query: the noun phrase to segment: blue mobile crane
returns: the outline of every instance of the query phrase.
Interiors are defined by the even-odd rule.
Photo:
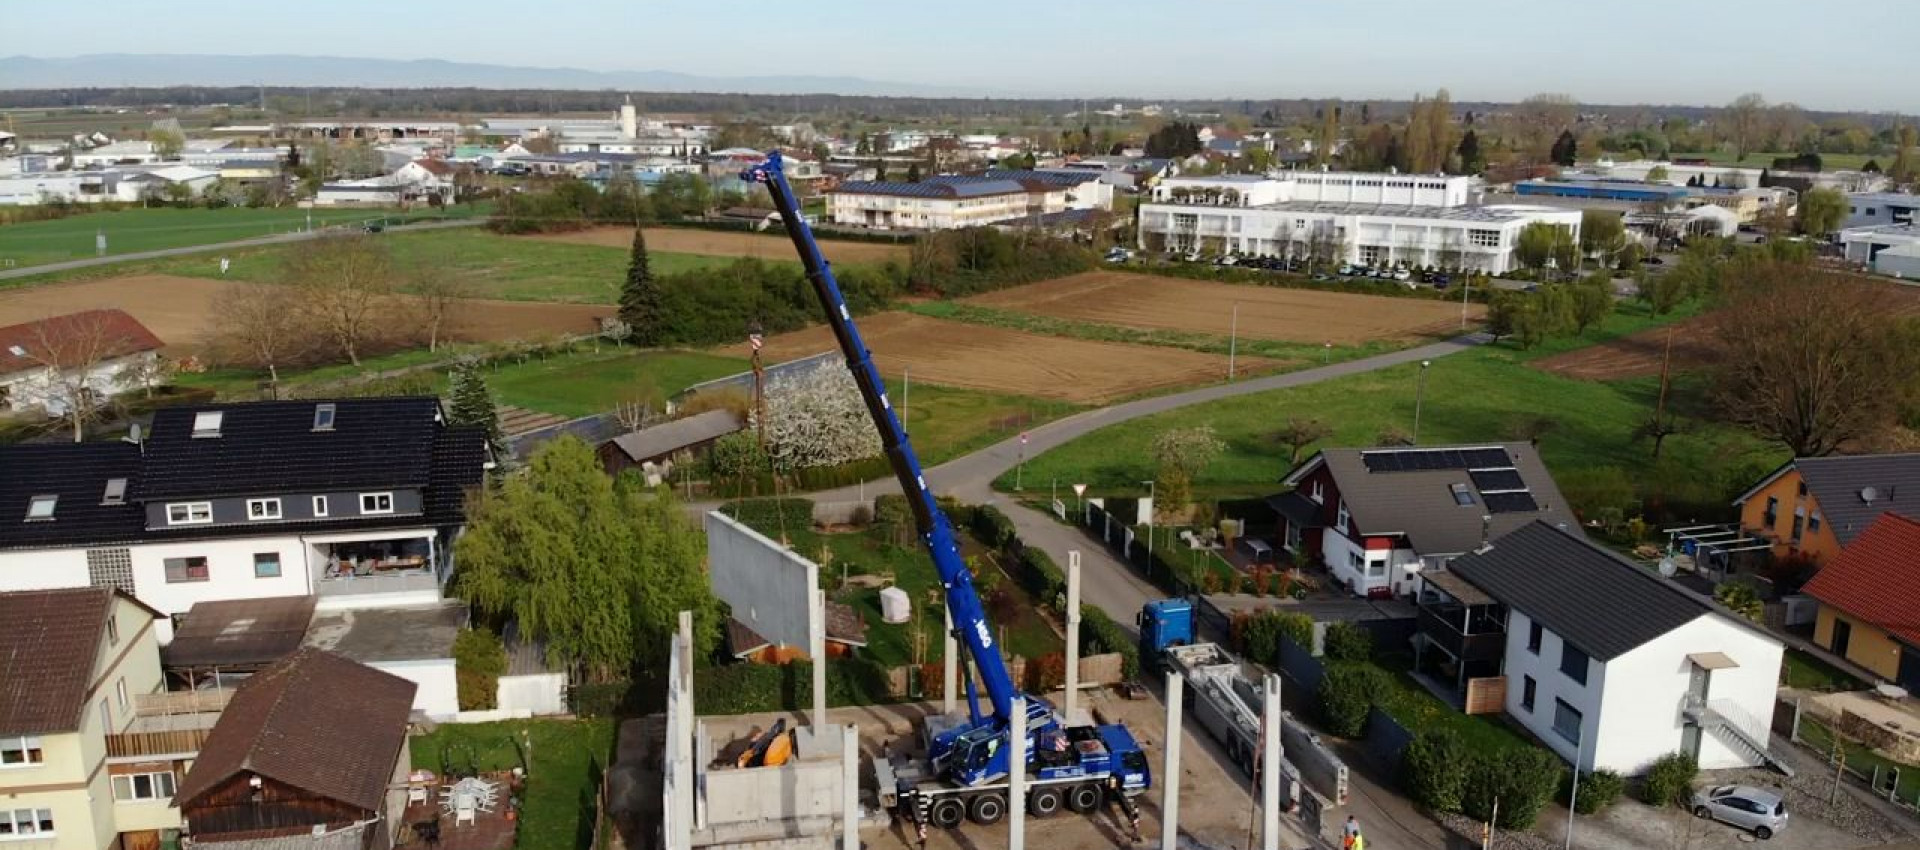
[[[917,530],[936,567],[957,638],[979,674],[993,713],[983,715],[971,675],[966,677],[968,718],[930,718],[923,728],[924,760],[892,752],[874,764],[882,803],[914,821],[923,831],[928,824],[949,829],[969,818],[984,825],[999,821],[1006,814],[1010,719],[1014,698],[1019,697],[958,547],[951,524],[940,509],[829,266],[803,216],[784,171],[781,153],[773,150],[762,164],[742,172],[741,179],[766,185],[880,436],[883,450],[914,515]],[[1112,800],[1138,821],[1130,797],[1147,790],[1152,780],[1144,752],[1124,724],[1065,727],[1045,701],[1027,698],[1028,795],[1025,804],[1034,815],[1044,817],[1065,808],[1087,813]]]

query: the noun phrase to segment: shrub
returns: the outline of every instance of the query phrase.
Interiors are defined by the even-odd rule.
[[[1063,604],[1067,581],[1065,574],[1044,551],[1036,547],[1022,549],[1017,561],[1021,584],[1032,596],[1043,603],[1057,605]]]
[[[813,501],[805,498],[771,498],[733,501],[724,504],[719,508],[722,514],[750,527],[763,530],[785,528],[796,530],[810,529],[813,524]]]
[[[1458,734],[1450,729],[1436,728],[1421,732],[1402,752],[1400,780],[1404,789],[1422,807],[1435,812],[1457,813],[1461,810],[1471,755]]]
[[[1283,613],[1268,611],[1248,618],[1242,631],[1242,651],[1253,661],[1271,667],[1277,665],[1279,657],[1279,641],[1283,636],[1304,650],[1310,647],[1313,621],[1305,615],[1296,613]]]
[[[1555,754],[1536,746],[1517,746],[1471,753],[1466,772],[1466,780],[1462,803],[1462,812],[1483,822],[1493,815],[1494,802],[1498,800],[1498,818],[1495,824],[1504,829],[1529,829],[1562,784],[1563,765]]]
[[[1575,813],[1582,815],[1595,814],[1615,803],[1624,791],[1625,781],[1620,774],[1606,770],[1598,770],[1581,778],[1574,803]]]
[[[1025,666],[1025,681],[1023,685],[1029,693],[1044,694],[1065,684],[1065,654],[1056,652],[1043,655],[1028,662]]]
[[[1318,691],[1322,720],[1329,732],[1338,736],[1350,738],[1359,737],[1365,730],[1373,696],[1391,685],[1384,681],[1386,674],[1378,668],[1368,664],[1338,662],[1328,664]]]
[[[1734,612],[1754,622],[1761,622],[1764,615],[1764,604],[1755,589],[1749,585],[1738,581],[1729,581],[1721,584],[1714,590],[1714,599]]]
[[[496,707],[498,678],[507,670],[507,659],[503,644],[500,638],[484,628],[462,630],[457,636],[452,649],[456,665],[457,706],[463,711],[492,709]]]
[[[1690,756],[1681,752],[1675,752],[1661,757],[1655,761],[1644,777],[1640,789],[1640,799],[1649,805],[1662,806],[1674,805],[1683,807],[1687,804],[1698,769],[1697,762]]]
[[[1373,635],[1363,627],[1349,622],[1337,622],[1329,625],[1325,635],[1324,653],[1327,658],[1340,661],[1364,662],[1370,660],[1373,646]]]
[[[970,527],[975,537],[990,548],[1003,549],[1017,539],[1017,531],[1013,523],[1003,512],[991,506],[973,506],[970,517]]]
[[[1081,633],[1082,651],[1086,655],[1114,652],[1120,653],[1123,658],[1122,675],[1128,679],[1138,678],[1140,671],[1140,659],[1138,647],[1125,631],[1101,609],[1095,606],[1083,604],[1081,608]]]

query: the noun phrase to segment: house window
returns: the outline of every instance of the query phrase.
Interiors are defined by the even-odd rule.
[[[1343,534],[1347,534],[1350,517],[1350,513],[1343,499],[1338,503],[1337,513],[1336,528]]]
[[[1523,674],[1523,688],[1521,704],[1522,708],[1530,712],[1534,710],[1537,690],[1537,682],[1533,677]]]
[[[1314,480],[1311,485],[1310,498],[1318,504],[1324,504],[1324,487],[1322,482],[1318,480]]]
[[[1475,504],[1472,492],[1469,489],[1465,483],[1453,483],[1450,487],[1452,497],[1457,506],[1471,506]]]
[[[281,576],[281,564],[279,552],[272,553],[257,553],[253,555],[253,562],[256,578],[276,578]]]
[[[1808,534],[1818,534],[1821,527],[1821,517],[1817,512],[1808,518],[1807,527]]]
[[[1589,664],[1589,658],[1570,643],[1563,640],[1560,665],[1560,669],[1568,678],[1581,685],[1586,684]]]
[[[1776,525],[1777,519],[1778,498],[1769,496],[1767,500],[1763,517],[1763,521],[1765,529],[1771,529]]]
[[[1380,578],[1385,576],[1387,564],[1385,560],[1374,560],[1367,563],[1367,575],[1371,578]]]
[[[1530,652],[1536,655],[1540,654],[1542,646],[1544,630],[1539,621],[1530,621],[1527,647]]]
[[[1808,493],[1808,488],[1806,483],[1803,479],[1798,482],[1797,489],[1797,496],[1804,498]]]
[[[1555,715],[1553,725],[1554,731],[1568,742],[1579,745],[1582,731],[1583,714],[1562,700],[1555,699]]]
[[[329,431],[333,430],[336,413],[336,406],[332,403],[323,403],[316,405],[312,431]]]
[[[167,800],[174,795],[174,775],[169,771],[158,772],[116,775],[112,777],[112,786],[115,800],[124,802],[156,800]]]
[[[110,646],[117,646],[119,639],[119,632],[116,618],[110,616],[106,623],[106,634]]]
[[[116,680],[116,685],[115,687],[117,702],[123,712],[130,708],[130,698],[124,676]]]
[[[191,436],[195,438],[214,437],[220,437],[223,418],[223,411],[202,411],[195,414]]]
[[[110,733],[114,731],[113,717],[110,704],[108,698],[103,696],[98,703],[99,714],[103,729]]]
[[[20,736],[18,737],[0,738],[0,768],[26,766],[44,763],[44,755],[41,739],[35,736]]]
[[[392,493],[367,493],[360,496],[361,505],[360,509],[362,514],[388,514],[393,512]]]
[[[31,498],[26,517],[26,521],[48,521],[53,519],[58,499],[58,495],[36,495]]]
[[[329,504],[327,496],[314,496],[312,499],[312,515],[317,518],[327,517],[329,514]]]
[[[247,500],[249,520],[274,520],[282,518],[282,511],[281,500],[277,498],[268,498]]]
[[[1485,229],[1470,229],[1468,235],[1470,244],[1477,247],[1498,247],[1500,243],[1500,231]]]
[[[209,570],[207,558],[200,556],[193,557],[169,558],[164,560],[165,579],[167,583],[203,582],[209,580]]]
[[[168,525],[208,524],[213,520],[210,502],[197,502],[193,503],[176,503],[167,505]]]
[[[1796,514],[1793,518],[1791,533],[1791,544],[1797,547],[1800,543],[1802,539],[1804,530],[1805,519],[1802,515]]]
[[[9,840],[20,840],[36,837],[50,837],[56,835],[51,809],[20,809],[8,810],[0,809],[0,841]]]

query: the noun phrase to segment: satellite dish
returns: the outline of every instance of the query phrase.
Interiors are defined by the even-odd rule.
[[[140,444],[142,439],[142,426],[137,422],[130,425],[129,431],[126,437],[126,441],[136,445]]]
[[[1670,557],[1663,557],[1659,562],[1658,567],[1660,574],[1664,577],[1670,578],[1674,576],[1677,571],[1677,565],[1674,559]]]
[[[1872,486],[1865,486],[1860,492],[1860,498],[1866,503],[1871,504],[1880,497],[1876,488]]]

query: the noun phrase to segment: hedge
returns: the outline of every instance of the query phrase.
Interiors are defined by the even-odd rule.
[[[1371,660],[1373,645],[1373,634],[1362,627],[1350,622],[1336,622],[1328,625],[1325,636],[1324,655],[1328,658],[1339,661],[1365,662]]]
[[[1582,815],[1592,815],[1610,806],[1619,799],[1625,789],[1625,780],[1620,774],[1606,770],[1600,770],[1581,777],[1574,802],[1575,813]],[[1569,782],[1569,795],[1574,790]]]
[[[696,670],[694,703],[697,711],[706,714],[736,714],[803,710],[811,707],[812,664],[806,660],[783,665],[738,664]],[[887,672],[877,664],[862,658],[831,659],[827,662],[826,685],[828,705],[833,707],[886,704],[898,701],[889,691]]]
[[[1362,278],[1336,277],[1330,280],[1317,281],[1300,274],[1214,266],[1210,264],[1164,264],[1144,265],[1122,264],[1112,267],[1120,271],[1234,284],[1374,295],[1421,300],[1459,301],[1461,297],[1457,288],[1441,290],[1428,286],[1408,287],[1405,282]],[[1485,303],[1492,286],[1474,286],[1469,290],[1468,301]],[[1463,275],[1453,275],[1457,285]]]
[[[1370,664],[1362,663],[1330,661],[1325,667],[1324,676],[1318,689],[1321,717],[1329,732],[1340,737],[1357,738],[1364,732],[1375,695],[1392,687],[1384,671]]]
[[[1473,755],[1459,735],[1451,729],[1436,728],[1423,731],[1401,752],[1400,784],[1416,803],[1433,812],[1458,813],[1461,809],[1466,791],[1469,762]]]
[[[507,671],[508,661],[502,640],[484,627],[461,630],[456,637],[452,650],[456,666],[457,703],[461,710],[483,710],[496,708],[498,678]]]
[[[1690,756],[1681,752],[1674,752],[1658,758],[1646,773],[1641,784],[1641,800],[1649,805],[1660,806],[1686,806],[1698,768],[1696,761]]]
[[[1141,671],[1139,648],[1123,629],[1108,616],[1104,610],[1084,603],[1081,607],[1081,651],[1083,656],[1112,652],[1122,654],[1122,675],[1128,679],[1136,679]]]
[[[1529,829],[1562,784],[1563,765],[1558,756],[1540,747],[1526,746],[1474,752],[1468,767],[1462,810],[1468,816],[1483,822],[1491,818],[1496,800],[1498,809],[1497,827],[1511,830]]]
[[[1293,612],[1266,611],[1248,618],[1242,630],[1243,650],[1252,661],[1274,668],[1279,662],[1279,640],[1285,638],[1304,650],[1311,647],[1313,621],[1308,615]]]
[[[812,528],[814,503],[810,499],[795,497],[778,498],[740,500],[723,503],[719,509],[721,513],[743,524],[756,528],[776,528],[784,526],[799,529]]]
[[[993,506],[980,505],[965,509],[969,528],[975,538],[989,547],[1000,550],[1005,550],[1019,542],[1016,529],[1012,521],[1002,512]]]

